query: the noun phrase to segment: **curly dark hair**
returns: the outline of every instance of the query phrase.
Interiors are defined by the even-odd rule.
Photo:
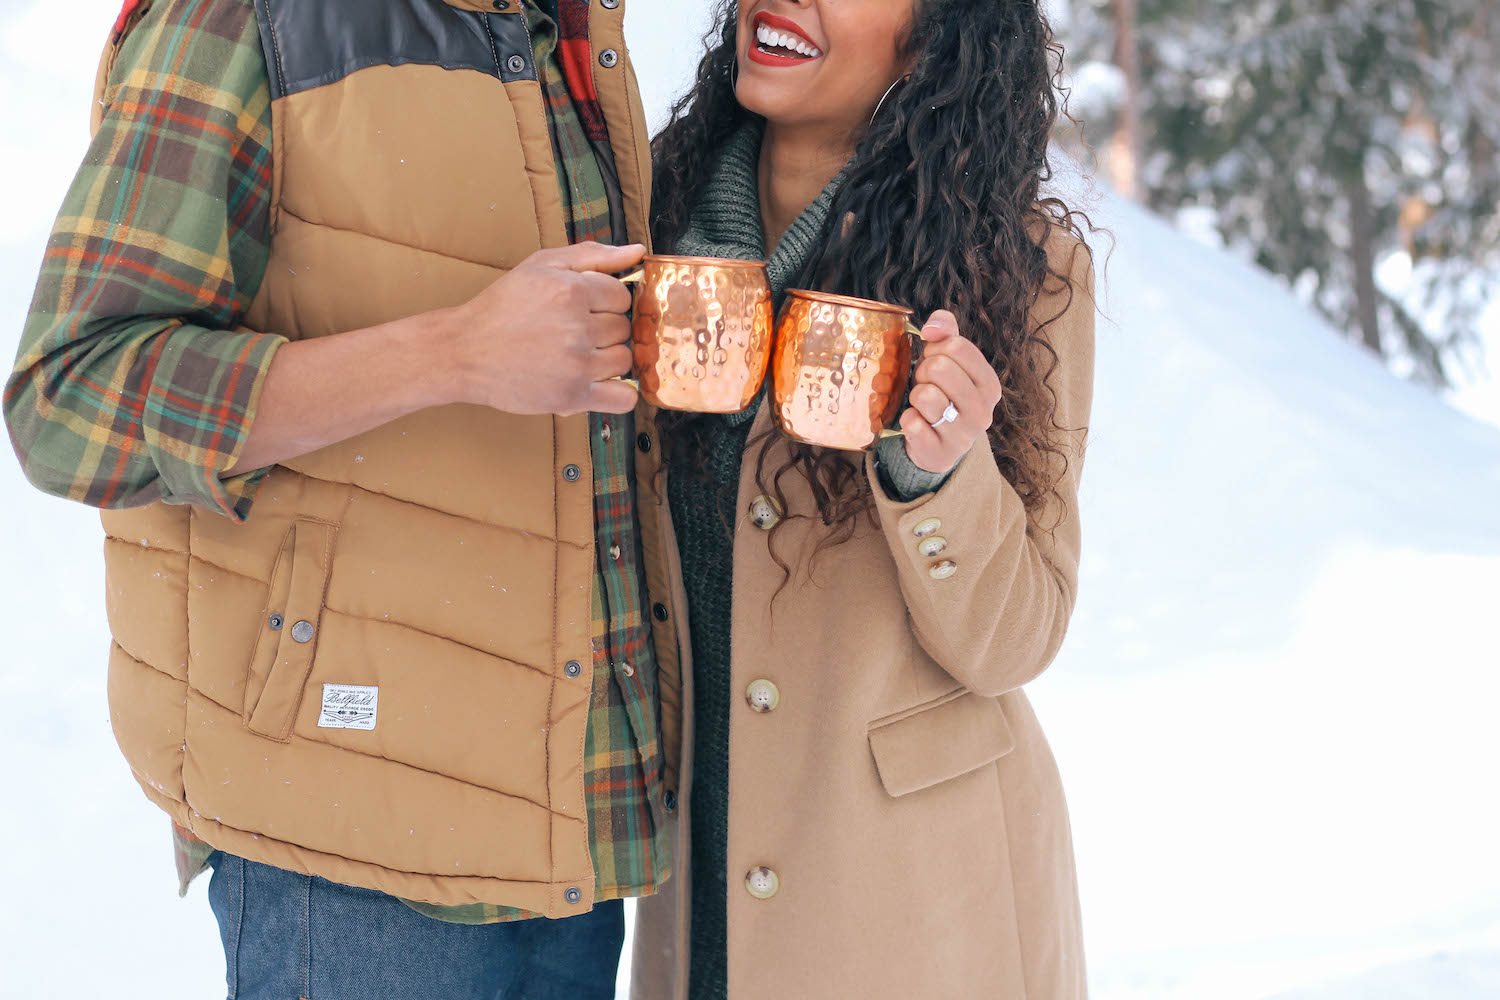
[[[1059,361],[1043,333],[1052,318],[1036,326],[1030,314],[1049,276],[1074,291],[1069,275],[1052,269],[1045,246],[1057,228],[1082,239],[1087,217],[1040,191],[1051,175],[1046,152],[1059,114],[1066,114],[1060,83],[1063,53],[1037,0],[918,0],[903,48],[912,73],[878,108],[876,119],[859,135],[821,245],[792,284],[907,305],[921,318],[941,308],[956,314],[961,331],[981,348],[1001,377],[1006,391],[995,412],[988,440],[1000,469],[1035,515],[1067,468],[1056,421],[1056,400],[1047,380]],[[717,164],[702,152],[719,148],[738,128],[759,118],[739,104],[734,89],[737,37],[737,0],[724,0],[692,90],[673,106],[670,122],[652,143],[655,182],[650,225],[655,246],[668,253],[682,233]],[[768,476],[767,457],[778,438],[769,434],[758,443],[757,480],[793,518],[780,482],[795,469],[808,478],[822,521],[835,529],[824,542],[834,544],[852,535],[858,515],[873,510],[869,485],[854,455],[790,442],[791,458]],[[661,440],[670,453],[701,449],[698,415],[661,411]]]

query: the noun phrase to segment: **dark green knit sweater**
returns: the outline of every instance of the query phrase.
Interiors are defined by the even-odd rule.
[[[690,1000],[726,998],[726,861],[728,822],[728,742],[732,696],[730,689],[733,537],[726,527],[739,523],[737,488],[748,434],[764,393],[745,410],[735,414],[710,416],[703,419],[707,461],[695,466],[677,451],[669,471],[668,491],[688,600],[694,676],[694,751],[690,815],[692,888],[691,919]],[[766,259],[756,180],[761,131],[757,125],[744,127],[725,146],[714,177],[694,211],[688,228],[670,253],[740,259]],[[839,176],[791,225],[768,260],[768,278],[778,307],[786,287],[823,234],[831,203],[843,179]],[[884,442],[879,454],[887,490],[897,496],[911,500],[938,487],[945,477],[927,473],[910,462],[899,439]]]

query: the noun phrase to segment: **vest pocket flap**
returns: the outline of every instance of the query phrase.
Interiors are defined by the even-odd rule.
[[[1011,752],[1015,742],[1005,715],[998,701],[966,691],[871,727],[868,738],[879,776],[886,791],[894,797],[928,788],[993,762]]]
[[[329,523],[299,518],[294,524],[288,549],[284,547],[273,576],[271,600],[275,621],[265,623],[272,635],[262,637],[274,650],[261,690],[247,721],[250,730],[277,740],[286,740],[312,664],[331,564],[336,527]],[[252,663],[252,682],[256,681],[255,672],[263,663]],[[285,593],[284,606],[276,607],[280,593]]]

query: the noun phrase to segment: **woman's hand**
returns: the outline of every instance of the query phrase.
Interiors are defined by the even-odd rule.
[[[908,406],[900,418],[908,456],[920,469],[939,474],[949,472],[977,441],[985,436],[992,423],[994,409],[1003,395],[1000,378],[977,345],[961,336],[955,315],[945,310],[934,311],[923,329],[924,357],[916,369]]]

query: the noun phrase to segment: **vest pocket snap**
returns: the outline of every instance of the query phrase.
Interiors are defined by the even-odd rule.
[[[328,581],[336,529],[334,524],[308,519],[296,519],[288,531],[276,561],[268,591],[268,618],[258,637],[247,680],[245,712],[248,727],[256,733],[277,740],[287,739],[315,656],[316,639]]]

